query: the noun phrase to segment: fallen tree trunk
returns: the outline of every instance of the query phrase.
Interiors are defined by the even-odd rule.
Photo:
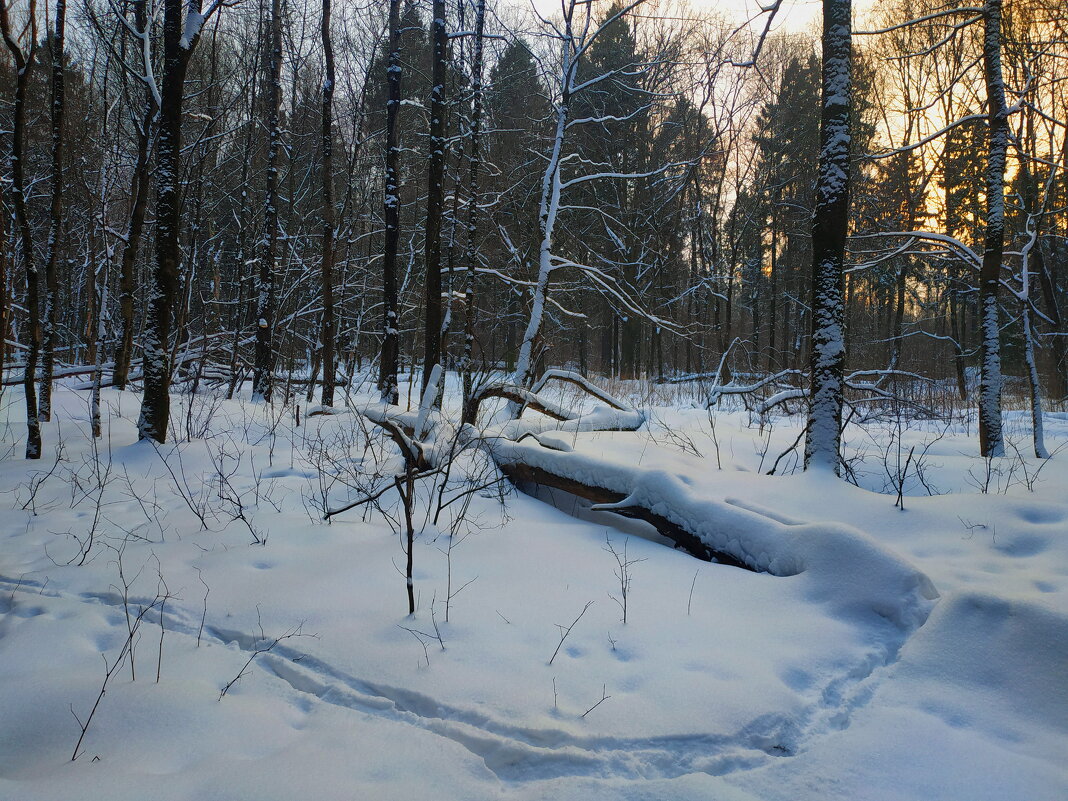
[[[642,520],[654,526],[661,535],[671,540],[679,548],[704,561],[719,563],[750,570],[755,569],[728,553],[716,550],[682,527],[642,506],[626,503],[627,494],[593,484],[583,483],[570,478],[552,473],[542,468],[522,463],[506,463],[499,465],[502,471],[513,483],[522,482],[531,483],[564,491],[592,502],[596,505],[611,505],[611,508],[598,510],[594,505],[594,510],[612,512],[628,518]]]
[[[665,536],[695,555],[711,555],[723,562],[778,577],[799,577],[809,594],[847,616],[862,615],[887,620],[909,631],[922,623],[937,592],[927,576],[861,531],[835,522],[804,523],[785,519],[742,499],[719,497],[683,466],[683,472],[644,467],[594,451],[585,451],[543,435],[486,442],[487,448],[504,475],[574,493],[595,502],[592,511],[608,511],[649,522]],[[832,492],[837,485],[820,476],[805,478],[810,492]]]

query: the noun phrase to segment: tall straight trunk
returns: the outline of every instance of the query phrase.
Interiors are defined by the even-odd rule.
[[[145,79],[145,107],[138,134],[136,158],[130,186],[130,216],[120,258],[119,297],[119,310],[121,322],[121,333],[116,350],[113,383],[117,389],[125,389],[128,380],[133,348],[136,282],[135,273],[137,255],[142,236],[150,186],[150,158],[152,131],[158,111],[153,89]],[[149,24],[147,6],[148,0],[138,0],[134,7],[134,23],[144,42],[148,40]],[[145,49],[142,65],[147,77],[150,67],[151,52]]]
[[[45,261],[45,302],[42,344],[42,371],[38,410],[40,420],[45,423],[51,419],[51,398],[54,368],[59,284],[57,266],[63,214],[63,126],[65,103],[65,73],[63,59],[64,53],[66,0],[56,0],[54,32],[50,40],[51,60],[51,141],[52,149],[49,229]]]
[[[1035,248],[1035,266],[1039,279],[1048,316],[1052,322],[1052,326],[1056,335],[1052,337],[1052,348],[1054,375],[1059,387],[1058,392],[1061,398],[1068,398],[1068,332],[1065,328],[1058,304],[1058,290],[1054,276],[1046,259],[1041,237]]]
[[[51,398],[54,367],[59,284],[57,266],[63,214],[63,127],[65,103],[65,82],[64,55],[66,0],[56,0],[54,32],[50,41],[51,59],[51,143],[52,147],[51,174],[50,220],[45,261],[45,303],[42,345],[42,372],[38,409],[40,421],[45,422],[51,420]]]
[[[335,79],[334,55],[330,30],[331,18],[331,0],[323,0],[321,29],[325,68],[325,73],[322,91],[322,172],[323,189],[322,204],[323,240],[321,270],[321,288],[323,308],[320,329],[320,347],[323,375],[321,401],[323,406],[332,406],[334,402],[335,360],[334,354],[335,338],[333,282],[335,226],[333,159],[333,102]]]
[[[144,363],[143,370],[144,392],[138,424],[139,439],[152,439],[161,444],[166,441],[169,418],[169,393],[170,381],[169,346],[172,312],[179,288],[181,207],[180,200],[181,132],[184,83],[189,61],[198,40],[201,22],[199,0],[164,0],[163,44],[164,48],[157,159],[157,184],[155,266],[151,276],[143,342]],[[192,24],[187,26],[185,10],[187,5]]]
[[[434,0],[432,26],[432,86],[430,98],[430,110],[427,206],[425,230],[425,256],[426,278],[425,282],[424,349],[422,389],[426,389],[433,369],[441,360],[442,316],[441,289],[441,236],[444,200],[444,169],[446,154],[446,121],[445,90],[447,45],[446,12],[445,0]]]
[[[843,291],[843,264],[848,225],[850,174],[851,46],[851,0],[823,0],[821,148],[812,226],[813,268],[812,336],[810,405],[805,447],[805,466],[838,472],[843,398],[843,377],[845,354]]]
[[[959,293],[955,287],[956,281],[951,284],[949,292],[949,305],[950,327],[953,343],[954,353],[953,357],[959,397],[962,401],[967,399],[967,380],[965,368],[965,356],[963,343],[965,327],[960,319],[962,315],[960,310]]]
[[[275,293],[274,279],[278,232],[278,162],[280,147],[280,128],[282,43],[280,11],[280,0],[271,0],[270,37],[271,35],[267,116],[268,146],[264,202],[264,230],[257,257],[258,269],[256,300],[256,340],[253,379],[253,398],[269,403],[272,399],[274,366],[276,358],[274,341]]]
[[[125,389],[128,381],[133,348],[133,337],[135,321],[135,295],[137,287],[135,272],[137,255],[143,231],[149,191],[149,158],[151,131],[157,111],[151,102],[146,108],[138,138],[136,161],[131,181],[131,208],[126,237],[122,244],[119,284],[119,310],[121,322],[120,337],[116,353],[113,383],[117,389]]]
[[[1035,351],[1031,304],[1028,296],[1030,278],[1025,265],[1022,275],[1024,300],[1022,308],[1022,319],[1024,338],[1024,355],[1027,368],[1033,430],[1033,447],[1036,458],[1045,459],[1050,457],[1044,442],[1044,433],[1041,386]]]
[[[385,227],[383,265],[383,337],[378,388],[384,402],[394,404],[399,402],[398,374],[399,340],[397,261],[399,241],[400,208],[400,170],[399,115],[401,96],[400,0],[389,0],[389,50],[386,73],[387,85],[386,140],[384,198],[384,221]]]
[[[475,409],[471,401],[473,394],[473,369],[476,314],[476,241],[479,192],[480,143],[483,97],[483,84],[484,33],[486,0],[478,0],[476,10],[474,52],[472,71],[472,102],[471,117],[467,221],[467,239],[465,257],[467,264],[467,283],[465,295],[466,314],[463,357],[461,365],[464,405],[461,419],[465,423],[475,424]]]
[[[92,289],[98,311],[96,321],[96,330],[92,335],[95,340],[95,355],[93,362],[91,401],[91,424],[93,438],[100,438],[102,433],[101,420],[101,390],[103,382],[103,369],[106,346],[106,316],[104,312],[106,308],[108,291],[110,259],[104,258],[98,274],[90,269],[90,273],[93,277]]]
[[[777,200],[773,200],[771,216],[771,229],[769,279],[770,285],[768,309],[768,346],[766,370],[770,373],[774,372],[778,362],[777,358],[778,297],[779,292],[778,288],[779,274],[777,255],[778,251],[777,223],[776,216]]]
[[[1004,456],[1001,405],[1002,382],[998,294],[1004,244],[1004,183],[1009,127],[1001,60],[1001,30],[1002,0],[986,0],[984,7],[984,33],[983,60],[988,109],[988,154],[985,174],[986,204],[986,225],[983,256],[979,278],[979,296],[981,369],[979,404],[979,426],[980,454],[985,457]]]
[[[1036,308],[1032,301],[1031,284],[1032,262],[1040,280],[1045,271],[1041,243],[1044,212],[1055,176],[1052,171],[1040,200],[1038,184],[1026,160],[1021,160],[1019,167],[1022,200],[1026,217],[1025,232],[1031,236],[1021,251],[1021,267],[1020,272],[1021,290],[1019,298],[1021,306],[1021,321],[1023,332],[1024,358],[1027,369],[1033,431],[1033,445],[1036,458],[1050,458],[1044,442],[1042,388],[1037,362],[1033,313]],[[1036,153],[1033,115],[1029,114],[1025,117],[1026,135],[1022,138],[1031,153]],[[1059,317],[1054,303],[1054,314],[1049,318],[1055,327],[1059,327]]]
[[[904,331],[904,315],[907,297],[908,272],[910,257],[906,255],[901,257],[895,280],[895,297],[893,307],[893,319],[892,328],[889,334],[890,348],[888,363],[888,369],[897,370],[900,361]],[[904,230],[912,230],[911,225]]]
[[[1065,325],[1065,317],[1060,313],[1058,297],[1060,292],[1056,265],[1058,260],[1054,258],[1047,259],[1040,239],[1037,247],[1036,266],[1040,279],[1048,314],[1053,322],[1056,336],[1052,337],[1052,348],[1057,391],[1062,400],[1068,400],[1068,332]],[[1065,130],[1062,138],[1061,151],[1061,163],[1065,163],[1068,158],[1068,130]]]
[[[247,302],[245,272],[248,262],[249,239],[247,222],[249,215],[250,200],[248,190],[250,173],[256,172],[252,162],[254,157],[254,127],[250,125],[246,129],[245,152],[253,155],[242,161],[240,185],[243,189],[239,196],[236,254],[233,268],[237,283],[237,302],[231,306],[230,323],[232,338],[229,369],[230,375],[226,398],[232,399],[244,377],[244,368],[240,361],[240,346],[242,334],[247,324],[249,306]],[[253,115],[257,104],[258,72],[250,77],[248,87],[248,114]],[[259,68],[260,60],[258,52],[254,61]]]
[[[6,3],[0,0],[0,31],[15,63],[16,79],[12,107],[12,124],[10,158],[12,203],[19,233],[27,284],[26,305],[28,320],[28,348],[23,379],[27,420],[26,459],[38,459],[41,455],[41,434],[38,414],[35,383],[38,357],[41,346],[41,326],[39,296],[39,278],[33,246],[33,238],[26,206],[24,160],[27,91],[36,52],[36,4],[30,0],[28,42],[27,51],[23,51],[12,31]]]
[[[0,379],[3,377],[3,369],[6,364],[7,349],[6,345],[9,323],[8,271],[7,208],[6,200],[2,191],[0,191]],[[3,382],[0,380],[0,397],[3,393]]]

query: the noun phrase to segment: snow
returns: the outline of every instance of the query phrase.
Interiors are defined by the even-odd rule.
[[[196,11],[189,10],[186,15],[183,33],[178,44],[184,49],[189,50],[200,33],[206,18],[204,15]]]
[[[969,430],[917,423],[896,434],[903,448],[926,443],[926,478],[941,494],[929,497],[913,475],[906,483],[905,512],[895,507],[881,460],[891,429],[845,432],[860,488],[824,474],[765,476],[762,470],[798,436],[799,419],[777,419],[760,432],[741,411],[716,414],[715,446],[705,411],[670,407],[619,411],[549,384],[558,404],[613,420],[631,413],[646,421],[638,432],[591,430],[590,415],[560,424],[530,412],[498,433],[542,432],[499,451],[617,486],[745,556],[764,573],[702,562],[666,547],[640,523],[619,523],[558,493],[556,506],[523,494],[477,496],[450,541],[448,513],[418,534],[413,555],[418,612],[407,617],[401,544],[382,514],[364,506],[322,523],[320,469],[334,478],[396,469],[388,444],[368,451],[355,413],[303,416],[300,428],[282,408],[197,397],[192,412],[208,423],[206,439],[184,441],[187,397],[174,397],[175,443],[136,443],[137,395],[103,390],[104,438],[93,456],[85,394],[59,386],[40,463],[18,459],[25,424],[18,391],[4,393],[0,445],[0,636],[0,798],[35,799],[723,799],[727,800],[1060,799],[1068,796],[1068,678],[1068,470],[1061,455],[1044,464],[1029,493],[1020,464],[995,459],[990,479]],[[135,640],[135,682],[127,664],[114,672],[76,761],[70,761],[80,727],[99,693],[105,670],[128,638],[119,555],[133,612],[167,593],[163,614],[148,612]],[[620,589],[606,535],[634,559],[626,623],[610,596]],[[1028,414],[1008,412],[1004,423],[1009,441],[1028,443]],[[1066,415],[1046,415],[1051,452],[1068,440]],[[266,544],[250,545],[250,530],[219,497],[233,495]],[[328,485],[331,506],[360,496],[339,480]],[[97,520],[86,565],[67,564],[82,548]],[[682,432],[702,455],[678,449],[668,435]],[[446,408],[456,407],[456,376],[446,376]],[[65,458],[47,479],[61,431]],[[219,692],[257,652],[249,667],[222,699]],[[562,633],[593,600],[549,664]],[[111,465],[101,502],[97,477]],[[425,648],[411,632],[435,633]],[[395,492],[381,501],[396,515]]]

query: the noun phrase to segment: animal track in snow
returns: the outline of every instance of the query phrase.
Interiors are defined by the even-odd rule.
[[[775,713],[758,717],[733,733],[702,733],[640,737],[575,734],[562,729],[531,727],[506,722],[480,711],[449,705],[422,693],[353,676],[284,640],[257,655],[254,665],[287,684],[298,696],[292,703],[307,710],[309,703],[322,702],[411,725],[453,741],[481,759],[489,770],[503,781],[516,782],[571,776],[635,778],[671,778],[698,772],[719,776],[760,767],[772,760],[796,755],[809,739],[831,729],[846,727],[853,711],[867,701],[874,687],[868,680],[880,666],[893,662],[902,643],[892,642],[819,686],[805,687],[810,706],[800,714]],[[123,598],[115,592],[70,594],[56,592],[34,582],[18,582],[0,576],[0,592],[37,594],[122,609]],[[208,624],[202,635],[224,645],[232,645],[248,655],[271,644],[275,639]],[[200,616],[169,602],[162,617],[168,633],[196,637],[200,626]],[[6,604],[21,614],[45,612],[43,606]],[[144,617],[145,623],[161,624],[160,610],[154,608]],[[131,606],[150,606],[152,598],[129,597]]]

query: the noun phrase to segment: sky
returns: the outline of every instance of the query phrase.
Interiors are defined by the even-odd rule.
[[[790,31],[816,30],[822,5],[821,0],[785,0],[776,17],[775,30]],[[695,9],[715,11],[736,19],[739,23],[760,13],[757,0],[687,0]],[[533,5],[541,14],[550,15],[560,8],[561,0],[515,0],[516,5]],[[863,14],[874,5],[874,0],[854,0],[853,4],[855,13]],[[593,0],[606,6],[613,0]]]
[[[813,20],[817,19],[821,5],[820,0],[785,0],[784,4],[777,16],[776,29],[797,31],[806,28]],[[740,22],[759,13],[756,0],[688,0],[695,9],[716,11],[736,19]],[[551,15],[560,8],[561,0],[528,0],[541,14]],[[594,0],[606,6],[611,0]]]

